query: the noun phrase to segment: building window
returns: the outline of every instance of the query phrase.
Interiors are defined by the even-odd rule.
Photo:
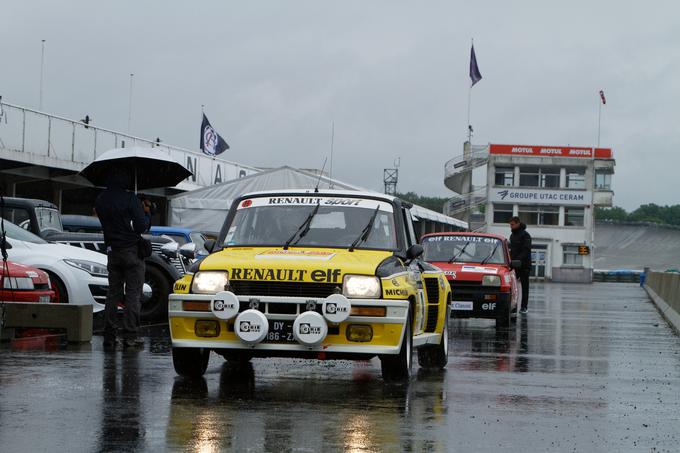
[[[611,179],[612,175],[610,171],[606,171],[596,170],[595,177],[595,190],[611,190]]]
[[[578,245],[563,245],[563,264],[570,266],[583,266],[583,256],[578,253]]]
[[[574,189],[586,189],[585,178],[585,168],[566,168],[566,187]]]
[[[508,223],[513,215],[513,204],[493,204],[493,223]]]
[[[582,227],[584,224],[584,208],[565,208],[565,226],[577,226]]]
[[[514,167],[495,167],[495,185],[497,186],[510,187],[514,186]]]
[[[531,187],[554,188],[558,188],[560,185],[560,172],[559,168],[520,167],[520,187]]]
[[[552,206],[541,206],[519,205],[519,217],[522,222],[528,225],[559,225],[559,208]]]

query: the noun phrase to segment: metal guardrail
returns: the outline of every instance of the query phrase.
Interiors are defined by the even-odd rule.
[[[171,145],[104,128],[90,124],[8,103],[3,101],[0,105],[0,149],[30,154],[37,157],[43,157],[60,161],[63,168],[79,170],[92,161],[100,154],[113,148],[138,146],[155,148],[165,152],[178,161],[191,168],[196,177],[190,180],[198,186],[214,185],[217,165],[226,165],[237,169],[242,169],[248,174],[259,171],[253,167],[246,166],[219,158],[215,158],[194,150]],[[221,167],[220,176],[225,180],[241,176],[238,171],[234,177]]]

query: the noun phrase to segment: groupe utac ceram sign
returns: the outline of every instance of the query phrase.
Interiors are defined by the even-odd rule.
[[[554,157],[600,159],[610,159],[614,156],[610,148],[573,147],[553,146],[508,145],[502,144],[489,144],[489,150],[490,154],[499,155],[525,156],[544,157]]]
[[[562,205],[581,206],[590,205],[592,202],[592,192],[579,190],[560,190],[538,189],[508,188],[499,187],[501,188],[491,188],[489,198],[491,202],[517,204],[547,204]]]

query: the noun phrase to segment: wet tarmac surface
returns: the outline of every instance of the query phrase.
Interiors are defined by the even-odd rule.
[[[144,351],[103,352],[101,337],[95,337],[91,345],[49,351],[5,345],[0,350],[0,450],[4,452],[33,451],[279,451],[511,451],[526,452],[561,451],[680,451],[680,339],[669,328],[638,285],[601,283],[592,285],[533,284],[529,313],[509,329],[497,333],[491,320],[451,321],[449,364],[444,372],[417,372],[409,385],[387,385],[382,382],[378,363],[324,362],[278,359],[254,360],[251,366],[231,367],[213,353],[205,379],[190,382],[176,377],[172,366],[167,335],[163,328],[150,329]]]

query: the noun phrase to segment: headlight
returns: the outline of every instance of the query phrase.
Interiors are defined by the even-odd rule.
[[[202,272],[197,272],[193,277],[191,292],[194,293],[213,294],[225,290],[225,288],[228,283],[228,273],[221,271],[206,271]]]
[[[346,297],[353,298],[379,298],[381,295],[381,286],[378,278],[373,276],[351,275],[345,275],[343,285],[343,293]]]
[[[27,290],[34,290],[34,285],[32,279],[29,277],[4,277],[2,284],[2,289]]]
[[[482,285],[487,286],[499,286],[501,285],[501,281],[500,276],[496,275],[484,275],[482,278]]]
[[[93,276],[100,277],[108,277],[108,271],[106,266],[101,264],[89,261],[83,260],[67,259],[63,261],[73,267],[77,268],[86,272]]]

